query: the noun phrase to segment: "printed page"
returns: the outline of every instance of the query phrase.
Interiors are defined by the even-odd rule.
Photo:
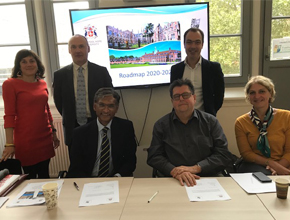
[[[239,173],[235,174],[230,174],[233,179],[248,193],[259,193],[276,192],[276,189],[275,182],[273,181],[269,183],[262,183],[254,177],[253,178],[252,173]]]
[[[7,175],[1,180],[0,181],[0,195],[2,195],[2,193],[3,193],[12,185],[17,181],[19,180],[20,176],[21,175],[9,175],[11,174]]]
[[[79,206],[89,206],[105,204],[115,203],[119,202],[119,188],[118,181],[107,181],[105,182],[93,183],[89,183],[84,185],[80,201],[79,202]]]
[[[207,201],[224,200],[228,200],[232,199],[230,197],[219,183],[217,179],[199,179],[201,180],[196,180],[197,183],[198,184],[192,187],[185,186],[190,201]]]
[[[10,198],[6,197],[0,197],[0,209],[2,207],[5,202]]]

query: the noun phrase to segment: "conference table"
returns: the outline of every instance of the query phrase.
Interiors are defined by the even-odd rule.
[[[276,193],[254,194],[247,194],[231,177],[215,177],[231,198],[231,200],[221,201],[189,202],[185,187],[180,186],[179,182],[172,178],[151,178],[115,177],[113,178],[92,178],[64,179],[64,183],[58,201],[58,207],[52,210],[47,210],[45,205],[30,206],[10,208],[5,207],[28,183],[50,181],[55,179],[39,180],[26,180],[8,195],[9,199],[0,210],[0,219],[18,220],[23,219],[35,220],[44,219],[59,219],[64,220],[68,219],[73,220],[78,219],[143,220],[160,220],[164,219],[173,220],[185,220],[189,219],[216,220],[243,220],[260,219],[267,220],[274,219],[281,220],[288,219],[290,215],[290,198],[282,200],[276,198]],[[79,202],[84,184],[107,181],[118,180],[119,184],[119,192],[120,202],[111,204],[85,207],[79,207]],[[149,204],[148,199],[157,191],[160,191]],[[72,182],[77,182],[81,191],[77,191]]]
[[[271,193],[257,194],[257,196],[268,210],[274,218],[274,219],[278,219],[285,220],[290,218],[290,195],[289,191],[290,189],[288,189],[288,195],[287,199],[279,199],[276,197],[276,193]],[[279,178],[279,176],[271,176],[270,178],[274,180],[277,178]],[[289,180],[289,176],[285,177],[281,177]]]
[[[133,177],[127,177],[119,178],[92,178],[64,179],[64,183],[62,187],[58,201],[58,207],[51,210],[47,210],[46,205],[42,205],[19,207],[7,208],[6,206],[22,189],[29,183],[51,181],[55,179],[39,180],[41,179],[25,181],[15,189],[12,193],[8,194],[9,199],[0,210],[0,220],[46,220],[50,219],[69,220],[87,220],[94,219],[111,220],[120,219],[127,197],[133,181]],[[120,202],[107,205],[103,205],[83,207],[78,206],[84,184],[89,183],[108,181],[119,180],[119,198]],[[77,183],[80,189],[79,192],[74,186],[73,182]]]
[[[269,219],[273,219],[272,217],[255,194],[251,195],[247,194],[231,177],[215,177],[230,196],[232,200],[224,201],[189,202],[185,187],[180,186],[178,181],[172,178],[161,178],[143,179],[135,178],[132,185],[124,210],[121,217],[121,220],[135,220],[162,219],[173,220],[198,219],[205,220],[209,219],[220,220],[232,220]],[[150,204],[146,201],[157,191],[159,191],[158,195],[157,195]]]

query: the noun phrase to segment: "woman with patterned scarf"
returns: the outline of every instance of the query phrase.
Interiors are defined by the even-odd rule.
[[[235,131],[238,148],[243,160],[243,161],[238,168],[237,172],[262,172],[267,175],[290,175],[290,111],[274,108],[270,105],[274,101],[275,95],[275,90],[273,82],[269,78],[262,76],[253,76],[248,82],[245,87],[246,100],[250,102],[253,107],[251,111],[239,117],[235,123]]]

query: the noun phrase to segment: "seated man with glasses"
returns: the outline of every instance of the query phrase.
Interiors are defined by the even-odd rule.
[[[119,94],[111,88],[101,88],[96,93],[94,99],[94,109],[97,115],[97,119],[74,129],[73,135],[72,146],[70,156],[70,165],[67,177],[95,177],[126,176],[132,176],[136,166],[136,149],[137,145],[135,139],[135,135],[133,125],[131,121],[115,117],[115,115],[118,110],[120,98]]]
[[[176,178],[182,186],[185,182],[189,187],[195,185],[200,176],[217,176],[231,161],[231,154],[228,150],[228,143],[221,126],[216,118],[209,114],[194,108],[196,98],[193,85],[189,79],[177,79],[170,86],[170,91],[171,101],[174,108],[172,112],[164,116],[155,123],[153,131],[153,137],[148,152],[147,163],[154,168],[159,176],[172,177]]]

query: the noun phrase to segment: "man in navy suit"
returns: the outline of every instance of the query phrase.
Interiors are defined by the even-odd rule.
[[[106,87],[113,87],[111,78],[106,68],[95,64],[88,61],[88,54],[90,50],[87,40],[84,36],[80,35],[74,35],[69,41],[69,53],[72,55],[73,63],[58,70],[54,74],[53,88],[54,90],[53,94],[56,107],[61,115],[62,114],[65,139],[65,144],[68,145],[69,151],[70,151],[73,129],[79,125],[76,119],[77,117],[76,112],[77,80],[77,76],[79,67],[83,67],[82,71],[84,76],[85,83],[86,97],[86,112],[87,122],[88,122],[96,118],[93,108],[93,102],[94,96],[96,92],[99,88]]]
[[[187,78],[192,81],[195,89],[196,101],[195,108],[206,112],[216,116],[217,112],[221,107],[223,103],[225,86],[224,85],[224,76],[220,64],[216,62],[212,62],[205,59],[201,56],[201,51],[203,47],[204,41],[204,35],[203,31],[197,28],[190,28],[185,32],[184,37],[184,45],[186,52],[187,56],[185,60],[171,67],[171,83],[177,79],[183,79]]]
[[[111,88],[100,88],[96,94],[94,100],[94,109],[97,115],[97,119],[75,129],[73,133],[73,138],[71,152],[71,161],[67,177],[73,177],[77,178],[82,177],[97,177],[101,176],[101,158],[103,157],[102,152],[102,140],[104,133],[103,129],[106,127],[107,131],[107,136],[109,140],[110,153],[108,153],[109,157],[109,171],[107,176],[132,176],[136,166],[136,143],[133,125],[131,121],[115,117],[115,115],[118,109],[120,97],[118,93]]]

